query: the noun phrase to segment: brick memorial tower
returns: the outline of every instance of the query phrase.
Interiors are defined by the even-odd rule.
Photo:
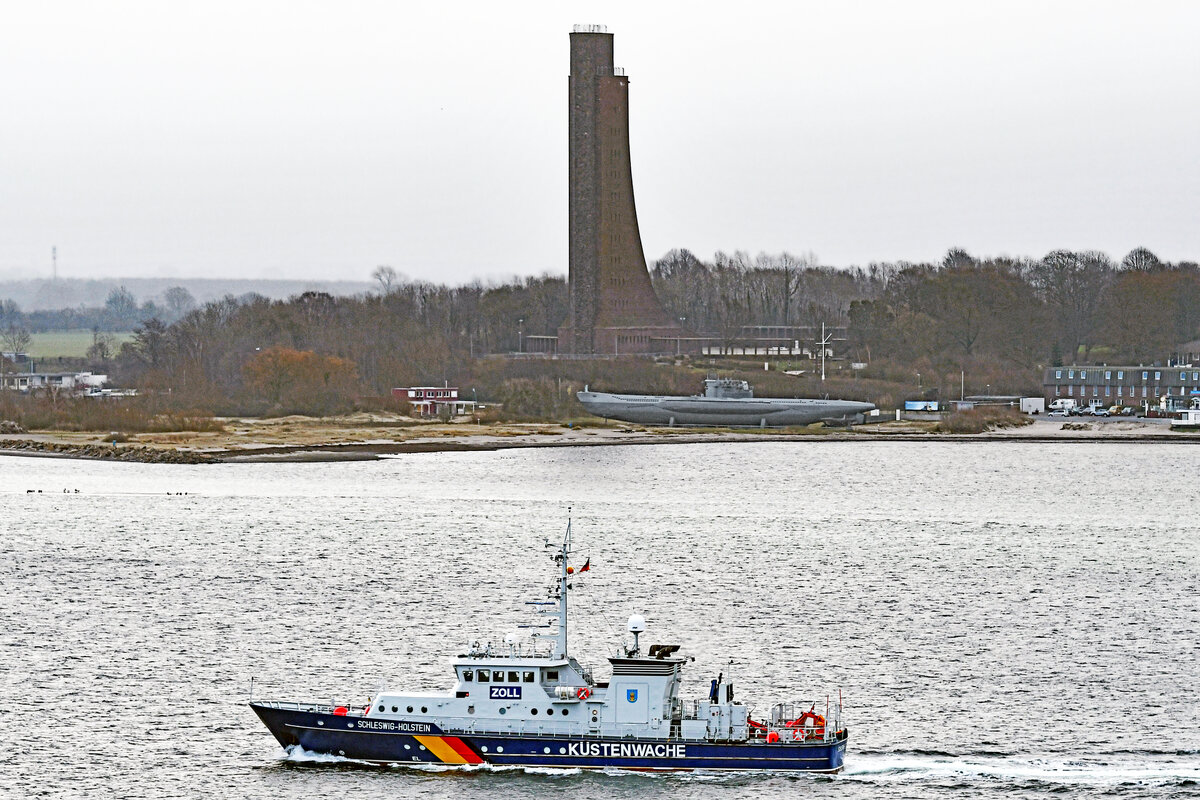
[[[570,35],[569,118],[569,252],[570,314],[558,335],[559,353],[584,355],[677,352],[682,328],[668,316],[653,290],[641,243],[633,192],[629,146],[628,81],[622,70],[614,70],[613,37],[600,26],[577,26]]]

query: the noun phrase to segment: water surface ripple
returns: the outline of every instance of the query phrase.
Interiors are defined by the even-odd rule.
[[[651,797],[670,792],[703,799],[797,793],[845,798],[1058,796],[1200,797],[1200,552],[1194,527],[1199,491],[1192,448],[1171,444],[803,442],[545,449],[401,455],[378,462],[169,466],[0,457],[0,575],[3,741],[0,745],[0,794],[36,797],[453,797]],[[590,556],[594,570],[577,591],[571,645],[581,660],[600,666],[631,611],[647,614],[650,641],[678,642],[692,655],[687,693],[702,694],[718,669],[733,675],[738,697],[762,711],[776,699],[845,697],[851,736],[846,772],[836,777],[610,775],[508,770],[443,771],[372,767],[281,751],[244,704],[252,676],[260,696],[364,699],[379,686],[447,688],[446,659],[475,638],[498,642],[524,618],[521,603],[547,582],[542,540],[560,536],[568,504],[573,505],[580,559]]]

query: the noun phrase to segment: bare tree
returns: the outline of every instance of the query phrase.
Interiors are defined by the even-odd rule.
[[[173,320],[178,320],[195,307],[196,301],[192,294],[185,288],[181,286],[169,287],[164,293],[163,298]]]
[[[4,353],[12,353],[14,362],[19,355],[27,350],[31,341],[31,335],[27,329],[10,322],[0,335],[0,341],[3,345]],[[5,383],[4,377],[9,360],[6,355],[0,353],[0,389],[4,389]]]
[[[1137,247],[1129,252],[1122,260],[1122,267],[1129,270],[1140,271],[1150,271],[1161,266],[1161,261],[1155,254],[1145,247]]]
[[[391,293],[393,285],[398,281],[398,274],[393,267],[385,265],[380,265],[372,272],[372,276],[380,285],[382,293],[386,295]]]

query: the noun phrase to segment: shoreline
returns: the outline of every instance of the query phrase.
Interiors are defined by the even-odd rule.
[[[395,420],[285,418],[278,420],[233,420],[225,433],[199,433],[139,434],[126,444],[107,444],[95,433],[40,431],[0,436],[0,455],[169,464],[237,463],[292,463],[377,460],[402,453],[477,452],[530,448],[761,442],[829,442],[1078,443],[1200,443],[1200,437],[1190,431],[1170,431],[1169,421],[1126,420],[1116,419],[1085,423],[1086,429],[1066,428],[1060,420],[1038,419],[1029,425],[974,434],[931,433],[928,423],[891,421],[848,429],[811,428],[772,430],[649,428],[625,425],[570,427],[552,423],[523,423],[483,426],[473,424],[399,423]]]

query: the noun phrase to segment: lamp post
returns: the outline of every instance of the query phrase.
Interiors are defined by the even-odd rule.
[[[683,334],[683,330],[684,324],[686,320],[686,316],[681,316],[678,318],[680,326],[680,331],[677,335],[677,356],[681,355],[681,338]]]
[[[519,344],[518,351],[523,354],[523,327],[524,319],[519,317],[518,324],[518,334]]]

